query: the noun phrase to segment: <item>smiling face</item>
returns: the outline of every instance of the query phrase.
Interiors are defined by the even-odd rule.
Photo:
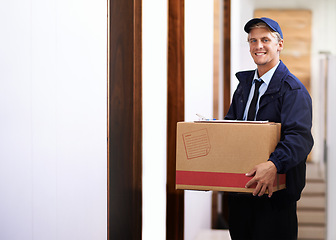
[[[254,28],[250,30],[248,40],[250,49],[250,53],[255,63],[257,64],[259,76],[261,76],[276,65],[279,61],[280,52],[283,48],[283,40],[278,41],[275,34],[273,34],[266,28]]]

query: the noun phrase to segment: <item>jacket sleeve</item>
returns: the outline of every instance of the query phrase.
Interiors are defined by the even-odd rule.
[[[226,120],[237,120],[236,114],[234,110],[235,109],[234,105],[236,104],[232,101],[232,102],[230,106],[229,110],[227,114],[224,118]]]
[[[312,101],[306,89],[302,86],[295,89],[289,88],[282,96],[281,121],[281,139],[275,150],[270,156],[269,160],[273,162],[277,168],[278,173],[284,173],[296,166],[305,161],[313,145],[313,138],[311,134],[312,120]]]
[[[241,106],[238,105],[242,104],[241,100],[242,88],[240,84],[238,84],[237,88],[234,93],[233,96],[230,107],[227,114],[225,115],[224,119],[227,120],[241,120],[237,111]]]

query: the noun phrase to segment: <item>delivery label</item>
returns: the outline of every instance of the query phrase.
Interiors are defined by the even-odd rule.
[[[210,143],[208,135],[207,129],[202,129],[195,131],[189,132],[182,134],[186,154],[188,159],[192,159],[200,157],[207,156],[210,151],[211,146]]]

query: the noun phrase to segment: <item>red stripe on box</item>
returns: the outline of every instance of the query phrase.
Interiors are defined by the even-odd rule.
[[[230,173],[206,172],[190,171],[176,171],[176,184],[183,185],[205,186],[224,187],[241,188],[245,188],[246,183],[253,177],[248,177],[244,174]],[[285,184],[286,180],[284,173],[279,175],[279,185]],[[256,184],[250,187],[255,189]],[[277,182],[275,179],[274,186],[276,186]]]

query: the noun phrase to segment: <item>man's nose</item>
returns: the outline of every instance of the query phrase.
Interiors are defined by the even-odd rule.
[[[263,48],[263,44],[261,40],[258,40],[256,43],[256,47],[259,48]]]

